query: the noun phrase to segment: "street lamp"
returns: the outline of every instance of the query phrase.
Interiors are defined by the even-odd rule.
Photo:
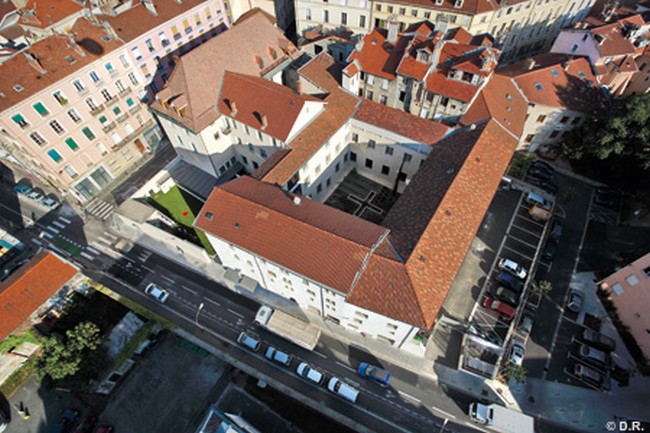
[[[196,315],[195,320],[197,326],[202,327],[199,323],[199,317],[200,313],[204,306],[204,305],[203,301],[198,307]]]

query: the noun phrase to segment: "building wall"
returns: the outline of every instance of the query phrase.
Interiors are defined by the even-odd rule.
[[[623,93],[624,98],[635,94],[642,94],[647,93],[650,88],[650,56],[646,55],[643,55],[636,58],[635,61],[637,64],[638,71],[634,74]]]
[[[292,300],[303,309],[331,320],[349,329],[373,338],[377,338],[398,347],[412,339],[418,331],[417,328],[347,303],[345,295],[316,281],[311,280],[287,268],[280,266],[224,241],[206,232],[208,238],[224,266],[239,270],[241,274],[245,275],[257,281],[261,287],[285,298]]]
[[[601,56],[597,43],[590,31],[582,29],[566,29],[561,31],[552,46],[551,51],[555,53],[561,53],[588,57],[592,65],[595,65],[599,60]]]
[[[387,28],[388,21],[390,17],[394,17],[400,24],[400,30],[403,30],[411,24],[426,20],[435,22],[439,14],[444,13],[447,19],[449,28],[461,27],[468,28],[472,20],[472,14],[461,9],[455,10],[441,10],[435,7],[435,2],[431,1],[431,6],[423,6],[419,4],[408,4],[396,1],[374,1],[372,7],[372,23],[373,27]]]
[[[153,86],[150,90],[152,96],[161,88],[170,75],[174,65],[174,56],[179,56],[184,53],[217,35],[223,30],[223,26],[229,27],[230,23],[222,0],[208,0],[202,4],[143,34],[139,37],[127,43],[126,47],[132,62],[147,85],[152,84]],[[186,21],[188,26],[186,31]]]
[[[539,148],[546,150],[544,147],[550,145],[559,141],[564,133],[578,126],[584,121],[585,115],[584,113],[556,107],[552,107],[538,104],[529,104],[528,109],[527,117],[518,147],[520,149],[527,149],[532,152]]]
[[[613,302],[616,307],[618,316],[627,327],[646,357],[650,360],[650,253],[604,279],[601,283],[601,287],[610,293],[609,299]]]
[[[396,80],[393,80],[377,76],[367,73],[360,73],[359,87],[359,91],[358,95],[370,100],[384,104],[392,107],[399,108],[401,104],[398,100],[398,86]]]
[[[297,32],[299,36],[304,36],[304,31],[322,26],[322,30],[328,30],[344,28],[349,28],[352,32],[364,34],[369,32],[372,28],[370,4],[371,6],[371,0],[334,0],[331,2],[323,2],[319,0],[296,0],[295,5]],[[346,23],[343,22],[343,14],[346,14]]]
[[[83,201],[89,199],[87,189],[96,193],[140,158],[150,147],[143,134],[156,127],[151,115],[137,96],[143,85],[122,49],[109,53],[102,58],[0,114],[0,122],[4,130],[12,137],[19,150],[25,152],[34,163],[44,171],[51,184],[63,191],[69,190]],[[19,113],[29,124],[24,129],[11,118]],[[34,106],[41,103],[46,111],[39,115]],[[41,146],[29,135],[37,134],[44,142]],[[72,82],[78,81],[82,83],[83,88],[79,91]],[[88,100],[93,100],[96,110],[91,110]],[[96,171],[99,167],[106,171],[101,176]],[[60,92],[59,103],[54,96],[55,92]],[[72,109],[75,114],[76,123],[69,113]]]

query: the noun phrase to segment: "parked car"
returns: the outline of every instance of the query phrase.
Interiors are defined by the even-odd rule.
[[[602,351],[585,344],[581,344],[579,348],[579,356],[584,359],[595,363],[601,366],[605,367],[610,365],[611,360],[610,356],[606,353]]]
[[[259,351],[261,345],[261,341],[249,335],[245,332],[241,332],[237,338],[237,342],[243,346],[255,352]]]
[[[1,405],[0,408],[0,432],[1,432],[5,431],[8,425],[10,420],[9,416],[5,413],[4,409]]]
[[[554,175],[547,170],[542,168],[538,166],[531,165],[528,169],[527,171],[527,175],[531,177],[533,177],[547,181],[548,181],[552,180]]]
[[[522,365],[525,354],[525,347],[524,342],[518,339],[513,339],[508,361],[519,366]]]
[[[549,236],[557,240],[561,237],[562,233],[562,226],[560,222],[556,219],[553,219],[551,223],[550,229],[549,232]]]
[[[540,222],[545,222],[551,219],[553,215],[549,209],[545,208],[540,205],[536,203],[536,204],[532,206],[529,210],[529,216],[534,220]]]
[[[390,378],[390,373],[386,370],[370,364],[363,362],[359,364],[358,373],[361,377],[365,377],[375,382],[382,386],[387,386],[389,382]]]
[[[549,237],[546,243],[546,245],[543,254],[543,258],[547,260],[547,261],[551,261],[554,259],[555,255],[557,252],[558,245],[557,241],[553,238]]]
[[[532,328],[534,323],[534,314],[531,310],[527,309],[524,312],[520,321],[519,328],[523,333],[529,334],[532,332]]]
[[[531,167],[536,167],[537,169],[544,170],[551,174],[555,174],[555,169],[549,164],[541,160],[535,160],[535,161],[531,163]]]
[[[594,196],[594,202],[599,205],[615,210],[619,208],[623,193],[620,191],[612,188],[606,187],[598,187]]]
[[[517,293],[502,286],[498,286],[493,291],[493,296],[498,299],[505,302],[511,306],[516,307],[519,303],[519,296]]]
[[[92,416],[88,416],[82,419],[82,420],[77,426],[74,430],[73,433],[92,433],[97,422],[97,421],[96,417]]]
[[[77,421],[79,416],[79,410],[67,409],[63,414],[59,420],[49,431],[49,433],[66,433],[70,431],[74,426]]]
[[[549,210],[553,208],[553,203],[545,198],[541,195],[535,192],[530,191],[527,196],[525,200],[528,205],[533,206],[537,204],[543,208]]]
[[[486,308],[493,310],[497,312],[504,318],[510,322],[513,318],[516,311],[513,307],[501,301],[497,300],[490,296],[489,296],[484,299],[482,306]]]
[[[28,185],[24,184],[16,184],[18,185],[14,186],[14,191],[18,193],[23,195],[27,195],[32,192],[32,188]]]
[[[569,294],[567,304],[567,308],[571,311],[575,313],[579,313],[582,309],[583,304],[584,302],[584,298],[583,294],[579,291],[575,289],[571,288]]]
[[[335,377],[332,377],[328,383],[327,389],[339,396],[354,403],[358,399],[359,391],[354,388],[346,383]]]
[[[525,280],[527,275],[527,270],[521,266],[517,263],[509,259],[501,258],[498,263],[498,268],[502,270],[509,272],[522,280]]]
[[[169,292],[159,287],[153,283],[149,283],[143,292],[152,297],[162,303],[166,302],[169,296]]]
[[[26,196],[30,199],[37,201],[41,201],[44,197],[42,193],[38,191],[34,190],[33,190]]]
[[[288,366],[291,364],[292,356],[280,351],[271,345],[267,350],[265,354],[266,358],[276,362],[283,365]]]
[[[305,362],[301,362],[296,369],[296,373],[301,377],[307,380],[319,385],[323,383],[324,379],[324,374],[317,370],[318,369],[313,368],[306,363]]]
[[[553,195],[557,195],[559,188],[556,184],[547,180],[542,179],[535,177],[527,177],[527,182],[538,187],[548,193]]]
[[[611,389],[611,383],[609,377],[602,375],[598,372],[584,365],[580,364],[575,364],[574,369],[574,374],[581,379],[590,384],[597,387],[607,390]]]
[[[49,197],[45,197],[41,202],[44,206],[52,210],[56,209],[60,204],[61,203],[57,200],[53,198]]]
[[[499,283],[507,286],[520,294],[523,289],[524,283],[513,275],[505,271],[502,271],[497,275],[496,280]]]
[[[470,324],[468,327],[470,333],[477,336],[498,346],[503,346],[503,341],[497,333],[492,330],[488,329],[489,330],[484,330],[480,325],[476,324]]]
[[[593,346],[598,348],[609,352],[614,351],[616,347],[616,343],[614,339],[608,336],[602,334],[591,329],[585,328],[582,334],[582,339],[586,342]]]

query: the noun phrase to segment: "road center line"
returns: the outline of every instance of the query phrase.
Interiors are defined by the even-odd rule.
[[[229,308],[227,308],[227,312],[228,311],[236,316],[238,316],[240,318],[244,318],[244,316],[236,311],[233,310]]]
[[[420,399],[417,398],[406,393],[402,391],[398,390],[399,395],[400,395],[416,402],[419,403],[421,402]]]
[[[182,287],[187,291],[195,295],[199,294],[198,293],[198,292],[184,285],[181,285],[181,287]]]
[[[356,373],[356,370],[349,366],[338,361],[336,361],[336,364],[348,370]]]
[[[316,351],[312,351],[312,353],[321,357],[325,359],[327,359],[327,356],[321,353]]]
[[[213,304],[217,306],[221,306],[222,305],[218,302],[210,298],[204,297],[204,300]]]

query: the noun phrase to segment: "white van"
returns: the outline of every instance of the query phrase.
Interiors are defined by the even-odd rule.
[[[332,377],[328,383],[328,389],[332,392],[354,403],[358,397],[359,391],[335,377]]]

